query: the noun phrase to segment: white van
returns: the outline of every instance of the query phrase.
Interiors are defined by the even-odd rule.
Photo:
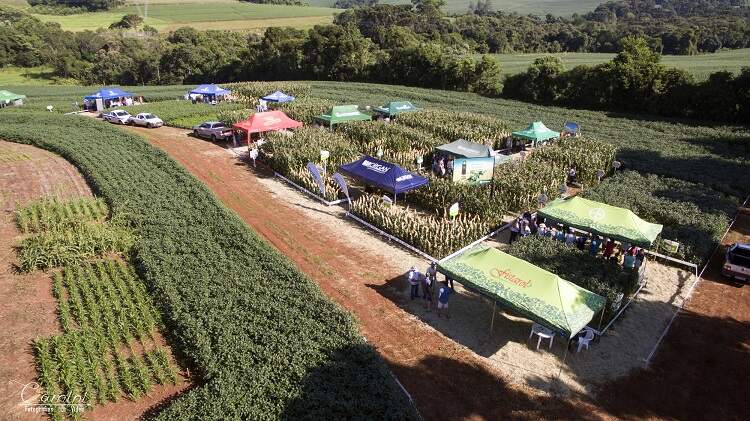
[[[726,259],[722,269],[722,275],[736,279],[747,281],[750,280],[750,243],[737,243],[729,247],[726,253]]]

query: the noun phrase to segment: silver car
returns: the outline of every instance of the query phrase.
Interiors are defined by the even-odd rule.
[[[127,124],[131,117],[131,116],[127,111],[121,110],[114,110],[107,113],[103,114],[103,119],[112,123],[119,124]]]
[[[211,139],[212,141],[232,139],[233,135],[233,131],[231,127],[227,127],[223,122],[211,121],[213,122],[205,122],[193,127],[193,136]]]
[[[135,116],[131,117],[128,124],[134,125],[151,128],[161,127],[164,124],[162,120],[156,116],[150,113],[140,113]]]

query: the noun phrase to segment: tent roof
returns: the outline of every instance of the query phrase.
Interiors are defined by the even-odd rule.
[[[276,110],[274,111],[262,112],[253,114],[246,120],[234,124],[233,127],[251,133],[256,133],[272,131],[276,131],[284,129],[301,127],[303,123],[293,120],[281,111]]]
[[[437,150],[451,154],[459,157],[470,158],[483,158],[491,156],[489,148],[485,145],[473,142],[463,139],[459,139],[453,142],[439,146],[435,149]]]
[[[662,230],[662,225],[647,222],[641,219],[628,209],[617,207],[575,196],[567,199],[557,199],[537,211],[540,215],[573,227],[622,241],[626,241],[642,247],[649,247]]]
[[[362,181],[368,184],[392,193],[396,194],[408,191],[419,187],[428,183],[428,179],[405,170],[394,164],[374,158],[365,154],[360,160],[339,166],[340,172]]]
[[[105,100],[124,97],[131,97],[135,95],[124,91],[118,88],[110,87],[105,87],[94,93],[90,95],[83,97],[87,100],[103,99]]]
[[[549,139],[555,138],[560,136],[560,133],[549,129],[540,121],[537,121],[530,124],[526,129],[512,132],[512,135],[515,137],[535,141],[543,141]]]
[[[478,291],[519,312],[525,316],[569,338],[577,333],[590,322],[593,317],[605,304],[605,298],[578,286],[528,262],[490,247],[480,246],[438,264],[438,270],[468,287]]]
[[[359,109],[357,105],[341,105],[332,107],[327,113],[315,117],[315,120],[331,124],[337,124],[350,121],[364,121],[373,119],[371,115],[362,113]]]
[[[295,100],[295,96],[288,95],[278,90],[274,92],[261,98],[261,99],[272,102],[276,102],[281,103],[290,102]]]
[[[414,106],[411,102],[405,101],[392,101],[380,107],[375,107],[374,110],[375,111],[388,116],[394,116],[405,112],[418,111],[419,109]]]
[[[231,91],[222,88],[214,84],[201,84],[191,91],[190,92],[191,94],[214,95],[225,95],[231,92]]]
[[[20,99],[26,98],[26,95],[16,94],[6,90],[0,90],[0,100],[5,101],[14,101]]]

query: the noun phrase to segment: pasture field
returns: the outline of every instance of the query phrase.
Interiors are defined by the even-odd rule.
[[[582,14],[593,10],[599,4],[603,2],[600,0],[492,0],[492,6],[493,10],[498,10],[516,12],[523,15],[528,14],[532,14],[544,16],[549,13],[554,15],[565,16],[569,16],[575,13]],[[446,13],[453,14],[459,14],[467,11],[471,0],[445,0],[446,5],[442,8]],[[317,6],[332,7],[336,0],[308,0],[311,6]],[[411,4],[410,0],[381,0],[380,3],[385,4]]]
[[[61,78],[53,77],[51,67],[42,66],[30,68],[24,68],[10,66],[0,69],[0,86],[13,85],[47,85],[54,84],[58,85],[65,84],[75,84],[73,79],[68,80]]]
[[[724,70],[736,73],[744,66],[750,65],[750,49],[737,49],[720,51],[716,53],[690,56],[680,56],[668,55],[662,56],[662,63],[669,67],[674,67],[688,71],[700,80],[706,79],[713,72]],[[525,71],[536,58],[552,55],[560,58],[567,69],[580,65],[594,65],[603,63],[612,59],[616,55],[609,53],[577,53],[567,52],[552,54],[498,54],[494,56],[502,63],[503,72],[507,74],[515,74]]]
[[[220,1],[205,2],[176,2],[141,4],[131,4],[108,12],[86,13],[66,16],[44,15],[34,15],[42,20],[60,23],[63,29],[74,31],[94,30],[101,27],[106,27],[119,20],[126,14],[137,14],[145,17],[144,23],[162,31],[169,31],[184,26],[191,26],[201,30],[216,29],[259,31],[267,27],[280,26],[288,26],[307,28],[319,24],[331,23],[334,15],[340,10],[326,7],[305,7]]]

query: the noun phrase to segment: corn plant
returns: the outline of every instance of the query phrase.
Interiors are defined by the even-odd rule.
[[[33,201],[16,211],[16,218],[20,229],[23,233],[49,231],[80,224],[94,222],[100,222],[104,220],[109,212],[106,204],[102,198],[82,198],[63,201],[55,198]]]

